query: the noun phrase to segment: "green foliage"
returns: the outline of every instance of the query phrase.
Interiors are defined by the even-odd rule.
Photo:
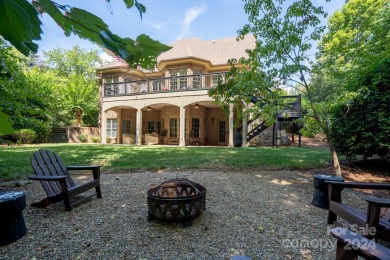
[[[135,67],[139,65],[144,68],[153,68],[156,63],[156,58],[161,52],[169,50],[169,47],[158,42],[145,35],[139,35],[135,40],[128,38],[122,38],[112,33],[101,19],[88,11],[66,5],[61,5],[50,0],[33,0],[31,3],[24,0],[0,0],[0,24],[8,26],[0,26],[0,34],[22,53],[27,56],[31,52],[36,53],[39,47],[32,40],[40,40],[41,31],[41,14],[46,13],[61,27],[67,37],[74,34],[81,38],[86,39],[112,51],[117,55],[123,58],[131,67]],[[127,8],[135,6],[138,10],[141,17],[146,10],[145,6],[141,4],[136,0],[123,0]]]
[[[321,68],[339,88],[352,92],[359,91],[359,86],[362,76],[386,60],[390,58],[390,7],[387,0],[350,0],[341,10],[336,12],[329,20],[329,30],[320,42],[318,60]],[[353,98],[353,95],[349,97]]]
[[[0,117],[0,124],[3,128],[9,121],[15,129],[32,128],[24,123],[30,119],[48,121],[50,116],[49,113],[49,107],[53,104],[50,85],[42,81],[31,72],[30,66],[31,60],[23,56],[16,50],[12,47],[7,46],[0,37],[0,89],[1,95],[0,104],[0,108],[7,118],[3,117]],[[36,130],[40,135],[40,131]]]
[[[390,124],[389,120],[390,110],[390,59],[370,74],[360,83],[365,86],[352,101],[350,104],[337,107],[334,112],[335,117],[339,119],[332,125],[331,134],[339,153],[344,155],[351,160],[361,155],[366,158],[374,155],[378,155],[383,158],[390,158],[390,144],[389,140],[390,132]]]
[[[91,138],[93,143],[100,143],[100,139],[101,141],[100,137],[96,136],[94,136]]]
[[[79,141],[83,143],[89,142],[88,141],[88,135],[86,134],[80,134],[78,137]]]
[[[360,155],[368,157],[374,154],[378,154],[384,157],[388,150],[388,116],[389,112],[388,108],[389,98],[388,92],[389,84],[385,75],[389,73],[388,69],[390,57],[390,7],[387,0],[350,0],[341,10],[336,12],[329,20],[329,30],[325,35],[319,45],[318,65],[315,70],[316,74],[313,81],[315,86],[320,86],[315,93],[319,99],[332,100],[326,108],[330,115],[329,120],[331,124],[331,135],[338,150],[350,159]]]
[[[71,125],[73,121],[75,126],[80,126],[83,124],[92,126],[97,125],[98,111],[98,84],[96,78],[96,68],[95,64],[100,62],[100,59],[95,51],[87,51],[80,49],[77,45],[70,50],[64,50],[59,48],[43,53],[48,63],[49,67],[44,69],[44,73],[50,77],[52,91],[58,101],[53,108],[53,113],[56,125]]]
[[[227,82],[210,91],[210,95],[221,104],[231,103],[236,104],[243,102],[250,105],[251,96],[257,96],[262,106],[254,106],[248,105],[242,114],[256,114],[266,119],[269,125],[275,121],[274,116],[278,109],[277,104],[278,96],[282,94],[284,86],[288,86],[301,94],[306,105],[304,111],[305,116],[313,117],[322,133],[327,131],[327,125],[326,116],[321,114],[323,109],[328,103],[323,104],[314,102],[312,92],[314,88],[310,84],[309,76],[312,72],[312,61],[309,53],[314,42],[318,40],[326,28],[320,22],[322,18],[328,16],[321,6],[316,6],[313,1],[299,0],[291,2],[287,6],[286,1],[258,0],[245,0],[245,12],[249,15],[248,22],[239,33],[240,40],[248,34],[253,34],[256,38],[256,48],[252,51],[248,51],[249,59],[240,59],[239,63],[244,64],[242,68],[235,66],[237,61],[231,61],[232,68],[227,77]]]
[[[24,122],[24,127],[27,128],[31,129],[35,131],[37,136],[36,137],[34,140],[35,143],[43,143],[47,142],[47,141],[52,129],[52,125],[48,122],[32,118],[29,119]]]
[[[38,14],[36,10],[31,4],[26,1],[20,0],[0,0],[0,24],[4,26],[0,26],[0,35],[10,42],[22,53],[27,56],[30,51],[36,52],[38,48],[37,44],[33,43],[33,40],[39,40],[42,32],[40,28],[41,23]]]
[[[248,51],[249,58],[238,61],[231,60],[232,68],[227,77],[227,82],[210,91],[210,95],[221,104],[235,104],[243,102],[249,104],[253,95],[261,98],[260,102],[264,104],[260,111],[259,106],[248,106],[244,114],[252,113],[259,114],[268,119],[270,125],[273,121],[273,116],[277,110],[274,104],[280,94],[282,86],[290,85],[298,89],[305,99],[311,96],[307,76],[311,71],[310,65],[312,62],[308,53],[314,41],[319,40],[326,27],[320,25],[320,19],[326,15],[321,6],[315,6],[312,1],[301,0],[292,2],[289,7],[284,5],[285,1],[259,0],[245,0],[245,12],[249,15],[248,22],[239,33],[239,40],[249,34],[253,34],[256,38],[256,48],[252,51]],[[243,68],[235,66],[237,62],[244,64]]]
[[[13,128],[8,115],[1,112],[2,109],[0,108],[0,123],[1,121],[0,128],[0,137],[1,135],[12,134],[13,132]]]
[[[258,96],[265,105],[261,107],[248,105],[248,109],[244,110],[243,114],[259,114],[265,117],[269,124],[276,120],[273,118],[277,109],[276,102],[279,89],[284,86],[288,86],[297,90],[308,103],[304,111],[304,116],[312,117],[328,140],[334,164],[336,174],[341,175],[337,154],[329,137],[329,121],[328,107],[331,102],[330,100],[317,102],[314,98],[313,91],[314,87],[310,83],[310,76],[315,72],[310,53],[314,42],[320,40],[325,30],[325,26],[321,25],[321,19],[327,16],[322,6],[317,6],[315,1],[301,0],[290,1],[280,0],[245,0],[245,12],[249,15],[247,24],[239,32],[239,39],[248,34],[253,34],[256,38],[256,46],[254,50],[248,52],[250,58],[239,60],[244,65],[242,69],[233,66],[228,78],[228,82],[220,85],[209,94],[221,104],[226,103],[234,104],[241,102],[248,104],[253,95]],[[326,84],[327,90],[330,85]]]
[[[33,142],[37,136],[35,131],[31,129],[23,129],[15,131],[14,136],[14,137],[17,141],[17,143],[24,144],[29,144]]]
[[[313,138],[314,137],[320,133],[322,133],[321,129],[320,129],[316,120],[312,117],[304,117],[302,120],[303,126],[301,130],[300,128],[300,133],[304,136]]]

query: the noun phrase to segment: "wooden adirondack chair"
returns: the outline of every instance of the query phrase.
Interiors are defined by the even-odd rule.
[[[35,152],[34,152],[30,160],[36,176],[30,176],[29,180],[36,180],[40,181],[48,197],[39,202],[31,204],[31,206],[44,207],[64,200],[65,210],[70,211],[74,205],[79,203],[93,196],[97,195],[98,198],[102,198],[99,180],[100,180],[100,166],[65,166],[59,156],[55,153],[49,150],[41,149]],[[93,174],[93,180],[82,184],[76,185],[67,171],[71,170],[91,170]],[[73,197],[94,188],[96,192],[78,201],[74,201]]]
[[[390,249],[383,246],[373,241],[368,239],[348,230],[343,228],[338,227],[331,230],[331,234],[337,239],[336,260],[357,260],[359,255],[365,259],[382,259],[380,260],[390,259]]]
[[[381,239],[390,242],[390,222],[381,217],[381,208],[390,208],[390,199],[386,199],[371,197],[364,198],[368,203],[368,207],[366,212],[360,211],[342,202],[341,197],[343,188],[360,189],[369,189],[386,190],[390,191],[390,184],[371,183],[353,182],[339,182],[327,181],[328,185],[329,208],[328,219],[328,224],[334,224],[337,226],[341,226],[337,219],[339,217],[351,224],[355,225],[355,229],[367,231],[366,237],[369,238]]]

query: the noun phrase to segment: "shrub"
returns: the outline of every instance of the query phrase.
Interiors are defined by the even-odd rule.
[[[95,143],[99,143],[100,141],[100,137],[98,136],[93,136],[92,138],[92,142]]]
[[[15,131],[14,136],[17,141],[17,143],[25,144],[29,144],[33,142],[36,139],[37,135],[35,131],[31,129],[20,129],[22,130]]]
[[[368,75],[365,81],[361,82],[367,87],[360,92],[355,98],[351,106],[341,106],[334,110],[334,117],[338,119],[331,127],[331,135],[337,150],[339,154],[345,155],[350,160],[361,154],[365,158],[377,155],[385,159],[390,157],[390,145],[389,141],[390,131],[389,117],[390,109],[390,60],[386,65],[376,71],[372,75]]]
[[[88,142],[88,135],[86,134],[80,134],[78,137],[78,139],[81,140],[79,141],[84,143]]]
[[[34,141],[36,143],[43,143],[47,142],[49,136],[51,132],[52,128],[51,123],[36,119],[28,119],[25,124],[25,128],[31,129],[35,131],[37,136],[36,137]]]

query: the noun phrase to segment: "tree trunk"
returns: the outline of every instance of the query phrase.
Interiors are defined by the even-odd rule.
[[[81,124],[83,111],[79,109],[77,109],[75,113],[76,117],[76,123],[78,127],[81,127]]]
[[[341,176],[341,169],[337,153],[334,145],[332,140],[329,136],[327,132],[326,134],[330,150],[332,156],[333,166],[335,171],[335,175],[337,176]]]
[[[329,133],[329,129],[327,125],[323,124],[323,123],[318,115],[316,110],[313,108],[313,110],[315,117],[314,117],[319,125],[321,129],[325,135],[329,146],[332,158],[333,165],[336,177],[337,176],[341,176],[341,169],[337,153],[331,137]],[[313,105],[311,106],[314,107]]]

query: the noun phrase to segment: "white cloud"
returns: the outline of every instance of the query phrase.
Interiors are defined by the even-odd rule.
[[[167,25],[167,23],[165,22],[156,23],[151,21],[146,21],[152,28],[156,30],[160,30],[161,29]]]
[[[196,6],[192,7],[185,12],[185,17],[182,23],[182,28],[178,38],[179,39],[183,38],[191,34],[191,25],[197,18],[199,16],[206,11],[206,6],[204,5],[200,6]]]

